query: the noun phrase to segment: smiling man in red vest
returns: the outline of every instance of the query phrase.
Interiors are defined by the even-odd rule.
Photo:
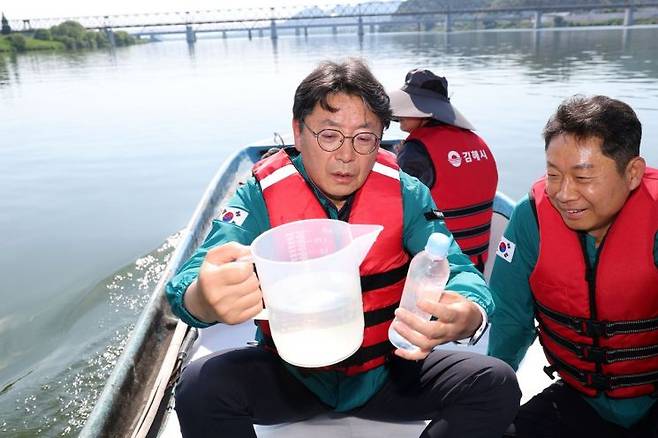
[[[324,62],[300,83],[295,94],[292,125],[295,147],[283,149],[256,164],[253,177],[240,187],[220,214],[204,244],[167,286],[167,295],[175,313],[191,326],[204,327],[215,323],[236,324],[247,321],[262,309],[262,293],[252,264],[239,259],[250,253],[248,244],[271,227],[300,219],[327,218],[354,223],[378,223],[385,227],[360,268],[365,325],[363,343],[354,354],[342,362],[322,368],[300,368],[282,361],[265,325],[258,326],[259,345],[209,355],[187,366],[176,392],[176,408],[184,437],[255,437],[253,424],[271,424],[298,421],[323,413],[335,411],[372,419],[395,421],[430,420],[422,437],[499,437],[517,412],[520,394],[512,368],[497,359],[478,354],[433,349],[436,345],[457,340],[476,340],[493,308],[490,294],[484,280],[453,240],[447,257],[452,271],[446,289],[439,302],[422,301],[419,306],[439,320],[424,321],[398,307],[410,257],[422,250],[432,232],[449,233],[440,221],[430,220],[418,212],[431,212],[435,207],[427,187],[398,169],[393,155],[378,148],[381,137],[390,120],[389,98],[363,62],[353,59],[343,63]],[[401,319],[396,331],[420,348],[412,352],[397,350],[388,342],[388,329],[395,315]]]
[[[521,407],[509,436],[526,437],[658,437],[658,235],[658,170],[647,167],[640,155],[641,125],[633,110],[623,102],[603,96],[574,96],[561,104],[544,129],[547,172],[516,207],[498,250],[491,281],[496,306],[488,352],[517,368],[537,333],[550,366],[544,369],[551,377],[556,371],[561,379]]]

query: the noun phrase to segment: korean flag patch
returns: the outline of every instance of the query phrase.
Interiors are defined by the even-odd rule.
[[[511,241],[502,236],[496,252],[496,255],[507,261],[511,263],[512,261],[515,249],[515,244]]]
[[[224,207],[216,219],[222,222],[234,224],[238,226],[242,225],[248,215],[247,211],[234,207]]]

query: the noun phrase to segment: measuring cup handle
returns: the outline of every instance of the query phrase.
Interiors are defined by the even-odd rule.
[[[269,318],[269,312],[267,308],[263,308],[260,312],[250,319],[257,320],[268,320]],[[249,262],[254,263],[253,255],[249,254],[238,258],[234,261],[239,262]]]

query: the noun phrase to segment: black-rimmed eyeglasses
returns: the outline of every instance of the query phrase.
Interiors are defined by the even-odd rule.
[[[371,132],[360,132],[353,136],[346,136],[341,131],[334,129],[323,129],[318,132],[313,131],[302,119],[301,123],[306,126],[309,130],[316,138],[317,142],[321,149],[327,152],[332,152],[339,149],[343,144],[346,138],[352,139],[352,146],[355,152],[362,155],[367,155],[375,151],[379,145],[381,138]]]

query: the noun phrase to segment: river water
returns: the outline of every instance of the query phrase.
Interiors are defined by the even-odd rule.
[[[191,48],[183,41],[168,41],[124,48],[112,52],[34,53],[0,57],[0,338],[0,436],[73,436],[84,422],[176,242],[178,232],[185,225],[211,176],[228,154],[247,143],[290,132],[292,100],[295,87],[319,60],[363,56],[386,88],[399,87],[409,69],[423,66],[448,77],[452,102],[467,116],[490,146],[499,164],[500,189],[517,200],[543,171],[543,145],[539,132],[561,99],[576,93],[605,94],[624,100],[635,108],[644,126],[643,154],[651,165],[658,166],[658,27],[525,31],[501,31],[442,34],[435,33],[367,34],[360,42],[355,34],[283,36],[274,44],[270,39],[201,39]],[[403,136],[394,123],[387,137]]]

